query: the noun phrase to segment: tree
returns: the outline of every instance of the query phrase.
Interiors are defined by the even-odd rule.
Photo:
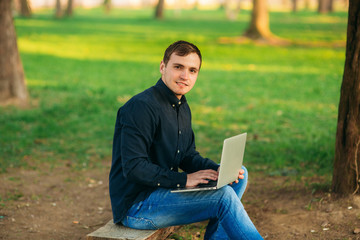
[[[27,1],[29,0],[21,0],[19,1],[20,9],[20,15],[24,17],[31,17],[32,14],[29,2]]]
[[[5,0],[0,0],[0,70],[0,103],[7,103],[12,102],[22,104],[26,104],[28,100],[28,94],[25,83],[24,71],[18,50],[16,36],[15,28],[14,26],[11,8],[11,1]]]
[[[61,8],[61,4],[60,0],[56,0],[55,11],[55,18],[61,18],[62,16]]]
[[[324,14],[330,12],[334,11],[333,10],[333,0],[319,0],[318,5],[318,12]]]
[[[266,41],[272,38],[272,33],[270,32],[269,23],[269,15],[268,11],[267,0],[253,0],[253,7],[250,24],[247,30],[245,31],[244,36],[254,40],[264,40]]]
[[[293,12],[297,12],[298,8],[298,0],[292,0],[292,10]]]
[[[112,6],[111,0],[104,0],[103,5],[104,5],[104,9],[106,14],[109,14],[111,9],[111,4]]]
[[[155,18],[158,19],[163,19],[163,12],[164,8],[165,0],[159,0],[155,10]]]
[[[68,0],[67,9],[66,7],[65,15],[68,16],[68,17],[73,15],[73,0]]]
[[[335,155],[333,175],[332,186],[333,192],[347,195],[351,194],[360,193],[359,189],[360,179],[360,0],[349,0],[349,7],[347,33],[346,56],[343,78],[341,88],[341,93],[339,105],[337,129],[336,136]]]

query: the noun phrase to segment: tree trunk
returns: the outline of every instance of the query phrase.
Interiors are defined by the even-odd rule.
[[[343,79],[341,89],[341,93],[339,106],[338,119],[336,138],[335,156],[332,185],[333,192],[347,195],[357,193],[359,193],[360,167],[360,0],[350,0],[349,5],[346,52],[346,56]]]
[[[20,0],[20,15],[23,17],[31,17],[31,15],[32,15],[30,6],[28,0]],[[3,1],[5,0],[1,0]]]
[[[68,16],[68,17],[73,15],[73,0],[68,0],[67,9],[66,7],[65,15]]]
[[[17,45],[16,34],[12,16],[11,5],[11,1],[5,0],[0,0],[0,70],[0,103],[6,103],[10,102],[14,99],[15,103],[26,104],[28,99],[28,95],[25,83],[24,74],[22,63],[19,54]]]
[[[61,18],[62,16],[61,8],[61,4],[60,0],[56,0],[55,11],[55,18]]]
[[[165,0],[159,0],[155,10],[155,18],[158,19],[163,19],[163,15]]]
[[[244,36],[255,40],[261,40],[261,39],[265,40],[269,38],[271,38],[272,35],[269,28],[269,16],[267,4],[267,0],[253,0],[253,7],[251,20],[249,28],[245,31]]]
[[[333,10],[333,0],[319,0],[318,7],[318,12],[322,14],[326,14],[326,13],[334,11]]]
[[[111,0],[104,0],[104,4],[103,2],[104,6],[104,9],[106,14],[109,14],[111,10]]]
[[[292,0],[292,10],[293,12],[297,12],[298,8],[298,1],[296,0]]]

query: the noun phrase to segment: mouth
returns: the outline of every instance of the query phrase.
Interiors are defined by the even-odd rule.
[[[189,86],[185,83],[181,82],[176,82],[177,85],[182,86]]]

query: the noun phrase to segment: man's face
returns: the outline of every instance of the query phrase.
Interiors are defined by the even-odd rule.
[[[200,60],[199,56],[195,53],[191,53],[185,56],[179,56],[173,53],[170,58],[167,64],[162,61],[160,65],[160,72],[162,75],[162,79],[165,84],[176,96],[179,99],[188,92],[192,89],[197,79],[198,74],[200,66]]]

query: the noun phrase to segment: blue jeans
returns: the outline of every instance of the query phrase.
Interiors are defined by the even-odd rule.
[[[245,172],[243,180],[239,180],[238,184],[234,183],[223,187],[217,190],[179,193],[171,193],[169,189],[159,188],[152,193],[146,200],[135,204],[128,210],[127,215],[122,221],[122,225],[137,229],[155,229],[178,225],[183,225],[206,220],[210,220],[206,230],[204,239],[229,239],[233,240],[242,239],[263,239],[252,222],[244,208],[240,200],[246,188],[248,176],[247,169],[244,167]]]

